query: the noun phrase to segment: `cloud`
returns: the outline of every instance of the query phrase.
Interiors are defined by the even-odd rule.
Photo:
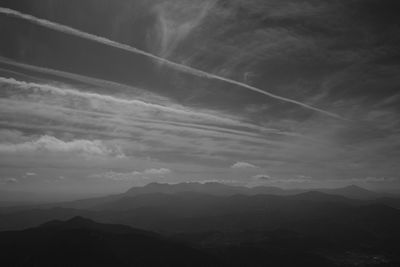
[[[251,169],[258,168],[258,167],[252,164],[245,162],[237,162],[231,166],[231,168],[236,169]]]
[[[0,153],[9,153],[42,152],[71,153],[86,155],[101,156],[109,156],[122,157],[124,156],[121,151],[117,148],[110,148],[105,145],[102,141],[98,140],[81,140],[63,141],[52,136],[46,135],[39,137],[38,139],[22,143],[12,144],[14,143],[0,143]]]
[[[157,22],[155,31],[156,39],[151,38],[151,47],[156,50],[156,53],[163,58],[168,58],[180,43],[185,40],[190,33],[201,24],[215,4],[215,0],[192,1],[184,0],[177,0],[173,1],[164,1],[154,7],[153,9],[157,16]]]
[[[244,185],[244,183],[240,181],[233,180],[221,179],[207,179],[205,180],[198,180],[194,181],[194,182],[202,184],[215,183],[225,184],[230,185]]]
[[[101,173],[97,174],[93,174],[88,177],[91,178],[98,178],[116,181],[129,181],[133,180],[142,179],[142,177],[139,177],[137,176],[142,173],[138,172],[135,172],[137,171],[127,173],[123,173],[119,172],[110,171],[108,172]]]
[[[166,168],[162,168],[158,169],[146,169],[146,170],[142,172],[142,174],[153,175],[165,175],[171,173],[171,170]]]
[[[123,111],[120,106],[126,107],[128,111],[135,112],[136,116],[140,115],[149,118],[154,117],[154,115],[180,120],[193,121],[211,123],[220,123],[230,125],[238,125],[240,122],[229,118],[192,110],[175,104],[171,104],[168,106],[146,102],[142,100],[120,98],[109,95],[100,94],[89,92],[85,92],[74,89],[46,84],[42,84],[20,81],[18,81],[12,78],[6,78],[0,77],[0,83],[10,84],[27,91],[48,93],[65,97],[79,97],[89,102],[94,110],[99,109],[111,109],[106,107],[109,105],[115,106],[115,109],[120,112]]]
[[[145,180],[156,177],[162,177],[173,172],[169,169],[165,168],[153,168],[149,169],[145,169],[144,171],[120,172],[110,171],[102,173],[89,175],[89,178],[100,178],[109,180],[120,181],[130,181]]]
[[[283,178],[272,177],[272,176],[265,174],[260,174],[252,177],[252,178],[262,182],[264,182],[276,184],[300,184],[309,183],[313,182],[313,178],[309,176],[299,175],[295,177]]]
[[[264,181],[270,181],[275,180],[272,177],[266,174],[260,174],[253,176],[253,179]]]
[[[238,86],[274,99],[293,104],[337,119],[344,120],[341,116],[296,100],[280,96],[262,89],[234,80],[213,74],[178,63],[174,62],[125,44],[122,44],[104,37],[97,36],[68,26],[42,19],[7,8],[0,7],[0,13],[13,17],[16,17],[47,28],[67,34],[80,37],[89,40],[104,44],[110,46],[133,53],[142,55],[161,63],[163,63],[171,67],[184,73],[188,73],[198,77],[202,77],[210,79],[224,82],[229,84]]]
[[[192,155],[198,158],[210,157],[211,154],[225,154],[229,157],[233,154],[245,155],[254,158],[263,153],[263,147],[280,143],[276,136],[289,137],[291,133],[281,131],[235,120],[192,110],[154,104],[149,104],[140,100],[128,99],[77,90],[65,86],[23,82],[12,79],[0,78],[0,81],[5,83],[4,89],[10,93],[9,98],[0,100],[2,116],[0,124],[5,127],[32,130],[45,133],[52,132],[64,132],[80,136],[81,140],[87,138],[112,139],[123,147],[126,155],[148,155],[156,157],[164,152],[176,155],[175,160],[179,160],[183,157],[187,159]],[[0,143],[4,143],[3,138],[11,143],[24,143],[21,141],[13,141],[14,132],[8,131],[4,133],[0,131]],[[27,136],[18,136],[25,142],[32,141]],[[269,140],[268,134],[274,135],[273,140]]]
[[[166,130],[187,131],[209,135],[220,136],[222,132],[227,136],[235,136],[239,138],[256,138],[263,134],[273,133],[283,135],[289,134],[276,129],[272,129],[241,121],[226,115],[210,111],[194,110],[170,103],[163,105],[145,102],[141,100],[120,98],[108,95],[82,91],[65,86],[33,83],[20,81],[10,78],[0,78],[0,82],[11,86],[5,86],[5,90],[12,94],[9,98],[0,100],[2,113],[12,116],[11,126],[17,123],[16,117],[21,117],[25,124],[31,124],[26,119],[25,112],[30,116],[37,116],[45,120],[55,122],[51,124],[46,123],[45,127],[52,127],[54,123],[62,122],[65,128],[75,128],[87,124],[85,131],[89,132],[94,127],[98,133],[100,128],[112,128],[113,135],[122,134],[121,130],[131,128],[138,132],[143,126],[150,126],[154,129]]]
[[[227,84],[207,79],[196,79],[191,88],[184,86],[193,81],[191,75],[179,75],[175,72],[169,77],[178,90],[171,92],[166,85],[163,95],[178,96],[182,105],[191,104],[195,107],[212,107],[245,117],[249,124],[278,129],[293,134],[292,138],[241,124],[242,119],[226,121],[223,113],[213,113],[218,119],[212,119],[198,109],[176,105],[167,99],[153,102],[146,98],[136,99],[137,92],[130,94],[130,88],[116,88],[111,84],[96,84],[99,88],[77,86],[81,82],[74,82],[72,86],[52,84],[27,83],[25,91],[19,88],[10,93],[12,86],[2,86],[4,93],[0,103],[1,126],[21,130],[28,134],[36,133],[45,134],[49,131],[75,133],[78,139],[118,139],[127,155],[143,158],[148,156],[164,163],[188,162],[200,165],[204,172],[218,171],[205,177],[239,178],[243,171],[226,172],[229,165],[239,160],[268,168],[268,172],[273,178],[260,176],[261,180],[280,183],[306,182],[310,179],[295,176],[306,172],[315,177],[313,183],[333,183],[335,178],[350,182],[353,177],[371,177],[360,181],[390,185],[390,180],[378,177],[394,177],[399,173],[398,132],[398,95],[393,95],[399,83],[395,57],[391,56],[397,48],[392,49],[393,40],[379,41],[390,33],[383,27],[380,35],[375,35],[373,18],[366,24],[355,17],[364,10],[347,9],[347,2],[321,3],[314,1],[280,1],[238,0],[243,6],[226,21],[213,11],[196,27],[181,28],[173,29],[168,23],[187,19],[177,17],[170,1],[158,0],[148,5],[162,2],[166,5],[159,14],[168,29],[162,33],[165,41],[163,52],[167,55],[176,51],[170,58],[177,60],[191,58],[189,64],[216,74],[221,64],[237,79],[250,72],[254,74],[248,81],[257,87],[262,86],[277,94],[342,114],[359,122],[345,123],[339,121],[322,119],[293,105],[271,100],[235,86],[226,91]],[[23,69],[19,66],[13,66],[9,70],[22,72],[13,74],[20,81],[24,74],[35,75],[39,69]],[[108,163],[102,168],[122,172],[132,167],[130,161],[120,169]],[[178,87],[201,95],[187,101]],[[15,141],[12,132],[0,143],[25,143],[33,139]],[[2,162],[16,166],[22,163],[3,157]],[[56,54],[63,52],[56,43],[49,48]],[[36,81],[53,75],[40,75],[28,80]],[[34,50],[38,59],[49,54]],[[218,4],[217,12],[232,4]],[[243,115],[243,106],[247,106],[251,114]],[[118,36],[119,40],[131,41],[130,37]],[[44,43],[45,39],[33,39],[34,43]],[[264,172],[258,168],[248,176]],[[70,76],[72,81],[86,78]],[[357,7],[362,7],[362,1],[355,1]],[[123,81],[133,81],[121,75]],[[148,86],[150,91],[161,89]],[[349,13],[354,14],[355,18],[348,18]],[[171,166],[179,175],[177,166]],[[143,79],[143,89],[148,85]],[[78,68],[71,68],[77,71],[86,72]],[[198,22],[193,15],[194,26]],[[16,81],[15,86],[24,87]],[[22,56],[17,60],[27,60]],[[56,56],[50,65],[57,61]],[[302,134],[302,138],[293,137]],[[380,47],[369,47],[375,44]]]
[[[400,180],[393,177],[366,177],[364,178],[356,178],[350,179],[350,182],[352,182],[359,183],[357,182],[366,183],[389,183],[396,182],[400,181]]]
[[[0,179],[0,184],[6,184],[4,185],[11,184],[15,184],[19,183],[18,179],[10,177],[8,178],[4,178]]]
[[[148,91],[145,91],[136,87],[111,81],[86,76],[59,70],[32,65],[25,63],[17,62],[0,56],[0,62],[21,69],[46,74],[50,76],[65,78],[74,81],[78,81],[81,83],[97,87],[104,88],[112,88],[118,90],[129,90],[130,94],[132,94],[140,98],[144,98],[149,99],[156,101],[166,101],[165,97],[153,94]]]
[[[37,174],[32,172],[29,172],[25,173],[25,176],[36,176]]]

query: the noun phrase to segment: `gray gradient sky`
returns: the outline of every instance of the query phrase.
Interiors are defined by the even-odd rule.
[[[134,185],[142,185],[152,182],[213,181],[245,185],[271,185],[285,187],[328,187],[355,184],[374,189],[398,189],[400,185],[400,25],[398,1],[360,0],[206,0],[84,0],[80,1],[42,0],[2,1],[0,13],[0,190],[85,194],[120,192]]]

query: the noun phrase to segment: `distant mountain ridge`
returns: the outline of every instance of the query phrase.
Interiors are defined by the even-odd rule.
[[[368,190],[354,185],[338,188],[329,189],[325,188],[305,189],[283,189],[278,187],[266,186],[249,187],[239,186],[235,186],[214,182],[205,183],[191,182],[185,182],[176,184],[160,183],[150,183],[141,187],[132,187],[123,193],[100,197],[90,198],[72,201],[55,203],[53,204],[33,205],[37,207],[60,207],[78,209],[91,209],[95,207],[104,205],[128,197],[150,194],[168,194],[195,193],[216,196],[222,196],[245,195],[249,196],[256,195],[265,195],[286,196],[302,194],[309,192],[317,192],[325,194],[345,197],[351,199],[369,201],[380,200],[384,203],[391,204],[389,206],[400,207],[400,198],[390,194],[384,194]],[[25,207],[23,206],[19,207],[11,208],[17,210]]]
[[[341,196],[352,199],[361,200],[370,200],[387,198],[386,203],[395,203],[395,205],[400,207],[397,203],[397,200],[392,200],[392,198],[399,198],[400,195],[380,193],[365,189],[355,185],[337,188],[323,188],[301,189],[284,189],[272,186],[258,186],[254,187],[234,186],[216,182],[203,183],[195,182],[185,182],[176,184],[160,183],[150,183],[141,187],[132,187],[123,193],[99,197],[86,198],[78,200],[58,202],[54,204],[35,204],[30,206],[42,206],[76,208],[89,208],[127,197],[147,194],[162,193],[166,194],[187,193],[198,193],[219,196],[230,196],[238,194],[245,195],[257,195],[259,194],[284,196],[300,194],[308,192],[318,192],[333,195]],[[12,206],[19,207],[28,206],[28,204],[13,202],[3,202],[3,207]]]
[[[151,183],[143,187],[133,187],[123,194],[131,196],[135,195],[153,193],[165,193],[170,194],[186,192],[195,192],[213,195],[226,196],[237,194],[252,195],[260,194],[283,195],[291,195],[303,193],[311,191],[320,192],[333,195],[338,195],[354,199],[371,199],[380,197],[382,194],[372,191],[363,188],[355,185],[346,186],[346,187],[327,189],[329,188],[298,189],[283,189],[278,187],[268,186],[245,187],[241,186],[233,186],[215,182],[205,183],[190,182],[188,183],[168,184],[158,183]]]
[[[171,184],[161,183],[151,183],[143,187],[133,187],[126,192],[125,195],[133,195],[151,193],[167,193],[169,194],[187,192],[192,192],[208,194],[213,195],[218,195],[225,196],[223,195],[246,194],[256,194],[260,193],[267,194],[284,194],[287,192],[281,188],[275,187],[256,187],[252,188],[237,186],[232,186],[221,183],[213,182],[205,183],[190,182],[186,183]]]
[[[267,187],[256,187],[252,188],[233,186],[217,183],[195,183],[165,184],[153,183],[143,187],[133,187],[125,193],[103,197],[53,204],[0,209],[0,230],[21,229],[56,219],[63,220],[73,216],[84,216],[101,222],[125,224],[135,227],[158,232],[165,231],[177,231],[181,229],[207,229],[212,230],[213,226],[224,224],[232,228],[240,228],[246,225],[250,226],[254,225],[253,220],[265,220],[263,227],[269,225],[269,218],[275,217],[276,221],[288,221],[281,215],[286,213],[289,218],[297,218],[303,220],[302,213],[311,215],[310,217],[332,216],[332,211],[339,212],[337,216],[348,216],[350,210],[358,211],[357,207],[379,204],[400,210],[400,198],[379,197],[379,194],[359,187],[353,186],[336,189],[324,189],[325,192],[314,190],[286,190]],[[240,217],[240,221],[232,223],[226,218],[231,216],[233,221]],[[198,221],[194,218],[201,218],[205,222]],[[211,220],[220,220],[212,223]],[[268,212],[274,213],[267,216]]]

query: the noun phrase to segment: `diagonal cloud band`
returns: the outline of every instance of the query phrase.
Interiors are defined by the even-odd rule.
[[[0,13],[9,16],[25,20],[50,29],[79,37],[97,42],[120,49],[133,53],[142,55],[163,63],[180,71],[197,76],[221,81],[241,87],[281,101],[294,104],[313,111],[338,119],[345,120],[344,118],[334,113],[309,105],[299,101],[276,95],[253,86],[227,78],[212,74],[195,68],[174,62],[128,45],[119,43],[104,37],[98,36],[64,25],[43,19],[11,9],[0,7]]]

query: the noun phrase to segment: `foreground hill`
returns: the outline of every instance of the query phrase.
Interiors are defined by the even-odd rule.
[[[73,216],[82,216],[94,219],[102,222],[123,224],[152,231],[171,233],[213,231],[272,230],[283,226],[289,229],[296,230],[300,228],[309,231],[315,230],[314,224],[320,224],[321,228],[348,226],[355,229],[364,229],[375,234],[400,234],[400,210],[378,203],[371,203],[318,192],[310,192],[288,196],[266,195],[243,195],[219,196],[188,192],[172,194],[159,193],[120,197],[98,202],[89,208],[28,208],[21,210],[9,211],[0,213],[0,230],[15,230],[30,227],[55,219],[64,220]]]
[[[35,228],[22,231],[0,233],[0,266],[7,266],[217,266],[217,261],[206,253],[187,246],[166,239],[156,234],[131,228],[127,226],[102,224],[80,217],[76,217],[66,221],[52,221]]]
[[[328,224],[319,227],[317,223],[311,226],[319,229],[310,233],[285,229],[281,227],[269,231],[261,230],[230,232],[217,231],[193,233],[180,233],[168,238],[152,232],[135,229],[127,226],[115,224],[104,224],[80,217],[74,217],[65,221],[56,220],[45,223],[37,227],[21,231],[0,232],[0,266],[7,266],[158,266],[246,266],[279,266],[284,267],[301,266],[312,267],[367,266],[398,266],[399,262],[396,239],[383,242],[362,229],[355,230],[346,226],[335,226]]]
[[[52,207],[44,207],[13,209],[0,211],[0,231],[19,230],[44,224],[40,227],[17,232],[8,232],[0,233],[0,255],[4,263],[0,262],[0,266],[6,266],[15,261],[23,266],[55,266],[53,260],[77,254],[77,260],[72,262],[66,261],[67,266],[133,266],[163,266],[158,259],[163,258],[162,263],[173,262],[169,266],[354,266],[400,266],[400,210],[374,201],[355,200],[341,196],[313,191],[287,196],[262,194],[250,195],[243,194],[223,195],[215,195],[189,191],[170,193],[153,193],[113,196],[106,198],[86,200],[84,205],[78,202],[80,208]],[[82,218],[68,219],[79,216],[111,225],[99,224]],[[87,255],[100,255],[99,259],[87,258]],[[170,239],[183,242],[190,245],[178,244]],[[194,258],[198,265],[190,264]],[[190,260],[181,254],[190,255]],[[45,255],[50,254],[48,262]],[[163,237],[153,232],[162,233]],[[146,230],[135,230],[130,227]],[[141,255],[135,258],[136,252]]]

